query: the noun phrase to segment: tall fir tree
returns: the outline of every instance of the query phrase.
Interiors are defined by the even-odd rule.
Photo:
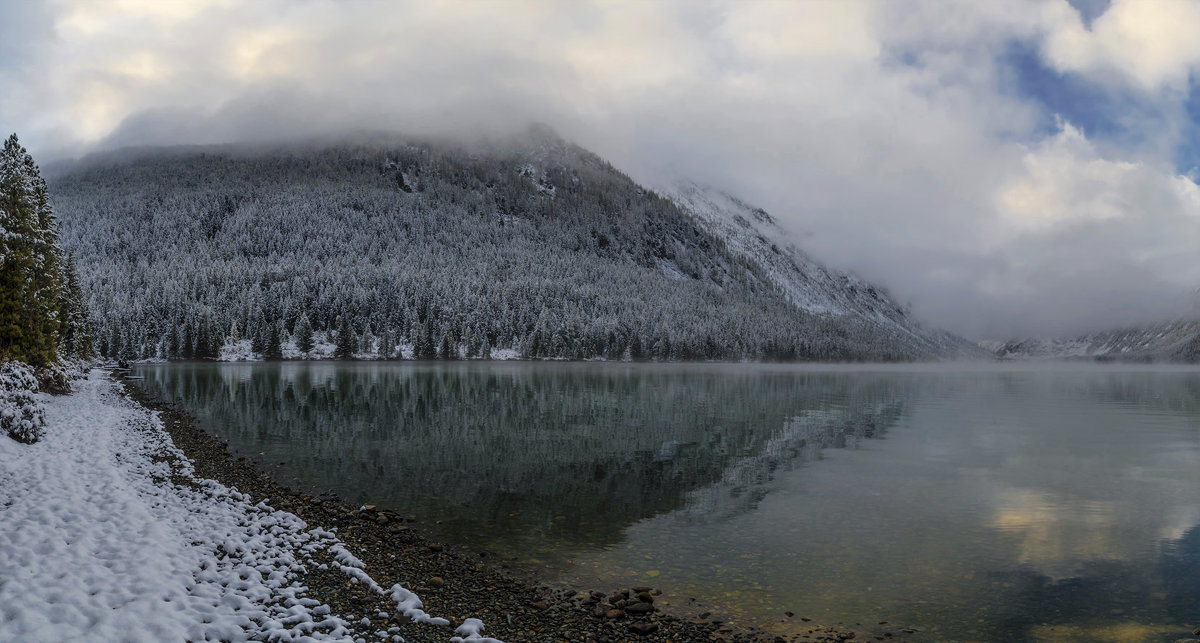
[[[60,294],[63,284],[57,225],[48,200],[46,184],[31,156],[13,134],[6,140],[0,153],[0,355],[40,365],[54,361],[58,355],[60,316]]]
[[[314,346],[313,328],[307,314],[302,313],[295,327],[296,343],[297,349],[307,356]]]
[[[274,322],[267,322],[265,347],[262,353],[265,360],[279,360],[283,359],[279,325]]]
[[[346,316],[342,316],[341,321],[337,333],[337,341],[335,351],[335,356],[340,359],[353,359],[357,346],[355,335]]]
[[[60,355],[66,357],[90,357],[93,350],[93,341],[91,333],[91,326],[73,255],[68,255],[63,266],[64,285],[60,293],[59,314],[61,322],[59,330],[59,347]],[[172,331],[167,350],[171,357],[177,357],[177,338]]]

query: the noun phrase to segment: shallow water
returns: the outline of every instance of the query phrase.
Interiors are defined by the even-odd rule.
[[[178,364],[139,366],[144,386],[195,411],[207,427],[310,485],[414,516],[458,543],[539,564],[565,582],[603,588],[646,583],[784,631],[803,627],[800,616],[883,631],[918,627],[917,639],[1009,641],[1175,641],[1200,622],[1200,371],[1169,368],[1093,367],[834,367],[505,363],[290,363],[278,364]]]

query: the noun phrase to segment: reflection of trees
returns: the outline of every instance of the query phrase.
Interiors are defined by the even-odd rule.
[[[168,399],[181,399],[211,427],[247,451],[264,453],[268,462],[288,461],[288,469],[307,483],[335,490],[347,497],[412,512],[464,537],[517,538],[528,535],[571,543],[607,544],[618,540],[622,529],[632,522],[689,504],[694,510],[744,511],[761,497],[773,472],[819,456],[821,448],[836,448],[881,435],[900,414],[903,392],[895,379],[804,373],[720,373],[698,369],[584,369],[491,365],[345,365],[292,363],[269,365],[187,364],[145,369],[145,385]]]

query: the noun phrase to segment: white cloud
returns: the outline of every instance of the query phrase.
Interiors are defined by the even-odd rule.
[[[405,2],[293,0],[167,2],[127,0],[93,0],[47,4],[50,33],[0,63],[0,77],[16,90],[0,96],[0,121],[17,130],[36,155],[64,145],[194,142],[295,135],[366,126],[414,131],[495,127],[543,120],[646,181],[675,171],[723,186],[769,209],[795,230],[809,233],[807,245],[820,257],[883,282],[929,320],[974,335],[1061,332],[1178,311],[1200,277],[1189,265],[1196,244],[1196,186],[1148,153],[1103,146],[1069,125],[1043,139],[1041,106],[1008,93],[1000,56],[1013,41],[1027,42],[1060,71],[1151,90],[1178,89],[1200,57],[1196,4],[1161,0],[1118,0],[1088,28],[1065,0],[748,2],[724,0],[528,2]]]
[[[1097,78],[1115,72],[1141,89],[1150,91],[1165,88],[1180,89],[1186,87],[1190,75],[1200,62],[1200,4],[1193,0],[1114,0],[1110,8],[1097,18],[1089,29],[1085,27],[1079,14],[1073,10],[1056,12],[1056,24],[1050,29],[1045,42],[1045,50],[1048,61],[1061,71],[1080,72]]]

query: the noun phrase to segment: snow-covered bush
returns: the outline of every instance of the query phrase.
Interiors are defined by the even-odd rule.
[[[70,372],[67,366],[61,363],[34,369],[33,375],[36,379],[38,390],[55,395],[64,395],[71,392]]]
[[[0,434],[6,434],[16,441],[28,444],[36,443],[44,434],[45,417],[43,408],[34,395],[38,387],[38,382],[29,366],[21,363],[8,361],[0,365]]]

